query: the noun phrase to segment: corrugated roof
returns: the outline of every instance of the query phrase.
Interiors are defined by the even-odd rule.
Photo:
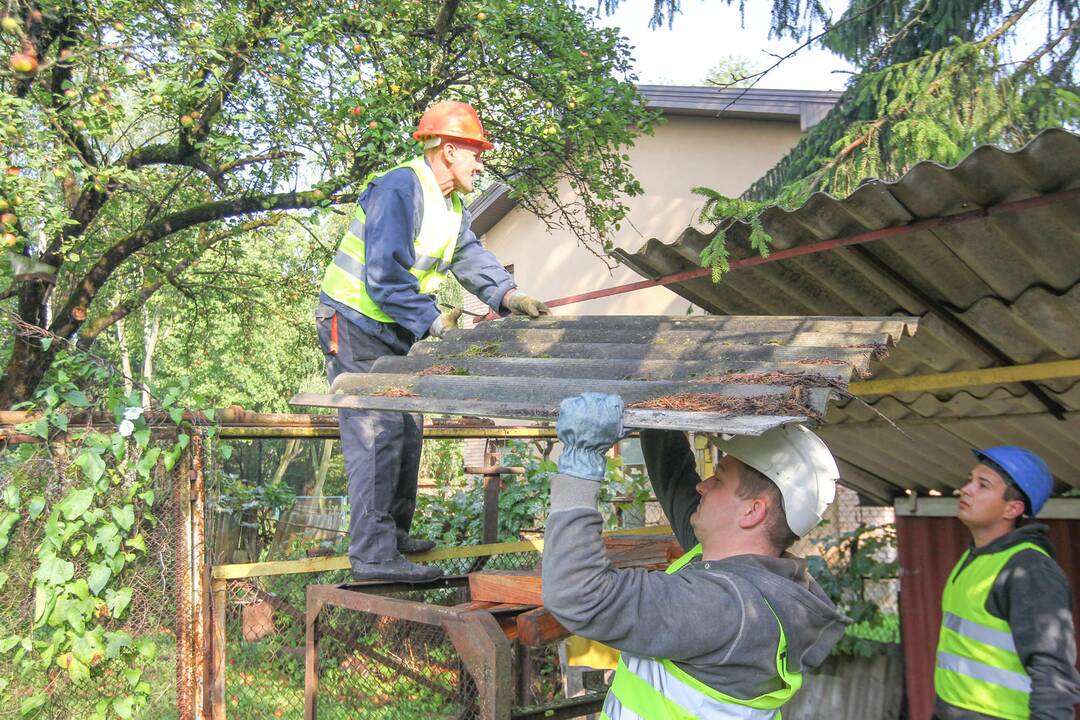
[[[922,162],[894,183],[870,179],[845,199],[817,193],[795,212],[772,209],[762,216],[776,251],[1056,193],[1053,202],[849,247],[843,247],[733,271],[717,285],[705,277],[666,286],[714,314],[915,315],[921,317],[918,335],[898,347],[875,370],[875,379],[1077,358],[1080,354],[1080,197],[1080,183],[1080,136],[1061,130],[1049,130],[1015,153],[983,145],[954,168]],[[969,447],[1006,443],[1022,444],[1044,455],[1062,486],[1080,487],[1080,393],[1076,377],[1053,381],[1020,383],[927,393],[904,393],[833,405],[821,432],[847,467],[847,483],[881,500],[906,489],[947,491],[960,486],[966,476]],[[672,244],[651,240],[636,254],[619,253],[621,260],[647,278],[695,269],[709,237],[689,228]],[[749,257],[748,228],[738,223],[727,231],[733,257]],[[882,416],[889,418],[907,434],[898,433]]]
[[[627,428],[663,428],[753,435],[786,422],[814,422],[825,413],[830,397],[845,390],[851,373],[861,376],[906,333],[915,332],[914,318],[724,317],[557,316],[537,319],[509,318],[451,332],[441,341],[417,343],[406,357],[380,357],[370,373],[341,375],[327,394],[303,394],[293,397],[292,404],[542,420],[555,420],[561,399],[588,391],[620,394],[627,406],[623,419]]]

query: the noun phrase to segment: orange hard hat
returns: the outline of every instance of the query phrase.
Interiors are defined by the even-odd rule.
[[[420,118],[417,129],[413,134],[414,139],[420,141],[433,136],[464,141],[479,146],[484,150],[491,150],[494,146],[488,139],[476,110],[467,103],[455,101],[443,101],[430,106]]]

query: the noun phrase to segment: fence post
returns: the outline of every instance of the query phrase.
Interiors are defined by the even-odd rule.
[[[226,624],[227,580],[215,578],[212,582],[211,650],[212,655],[209,667],[210,676],[209,683],[209,702],[210,706],[209,717],[213,720],[226,720],[225,686],[226,658]]]
[[[207,678],[208,666],[207,660],[210,652],[206,627],[208,607],[208,570],[206,562],[205,521],[204,434],[196,427],[191,441],[193,465],[191,493],[191,564],[192,634],[193,638],[191,660],[192,715],[198,710],[199,718],[206,717],[206,700],[209,694]]]
[[[501,475],[497,473],[483,475],[484,498],[483,507],[483,532],[482,543],[487,544],[497,543],[498,538],[499,498],[502,484]]]
[[[193,693],[190,661],[192,649],[191,595],[192,547],[191,489],[193,469],[193,455],[190,447],[175,468],[174,485],[174,495],[181,522],[177,523],[174,579],[175,583],[176,624],[176,691],[177,713],[179,720],[193,720]]]

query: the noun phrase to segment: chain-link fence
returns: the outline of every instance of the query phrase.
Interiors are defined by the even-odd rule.
[[[146,552],[129,553],[123,572],[123,587],[131,589],[130,602],[119,619],[112,618],[102,600],[96,615],[106,634],[115,632],[114,639],[140,649],[140,662],[135,665],[110,657],[107,651],[91,663],[89,677],[76,683],[58,661],[46,666],[40,662],[29,668],[17,660],[25,653],[47,656],[56,633],[79,632],[79,619],[70,613],[65,621],[53,611],[50,621],[31,631],[43,610],[36,605],[33,574],[38,551],[46,536],[48,511],[68,493],[73,476],[64,447],[56,446],[51,456],[42,453],[18,468],[18,477],[6,478],[12,482],[20,482],[40,492],[46,504],[37,522],[24,518],[12,529],[0,571],[0,637],[10,633],[31,634],[32,648],[22,645],[6,648],[0,659],[0,718],[44,720],[105,716],[105,708],[129,693],[136,682],[145,682],[151,688],[148,702],[135,717],[158,720],[187,717],[191,702],[187,678],[192,664],[183,646],[191,634],[189,597],[182,594],[190,586],[191,558],[187,551],[185,502],[189,463],[179,462],[171,473],[159,465],[153,475],[153,510],[136,517],[132,535],[142,538]],[[75,577],[86,577],[85,555],[71,555]],[[27,711],[27,699],[44,693],[44,704]]]

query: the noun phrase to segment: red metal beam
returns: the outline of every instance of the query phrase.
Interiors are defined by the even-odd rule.
[[[1015,212],[1073,200],[1080,200],[1080,189],[1072,189],[1021,200],[997,204],[958,214],[915,221],[908,224],[870,231],[773,252],[764,257],[759,255],[732,261],[730,265],[730,271],[808,255],[846,246],[862,244],[876,240],[893,238],[913,233],[985,219],[1006,213]],[[711,268],[699,268],[653,279],[634,282],[547,301],[548,307],[557,307],[658,286],[664,286],[711,275]],[[492,313],[484,319],[495,319],[496,315]]]

